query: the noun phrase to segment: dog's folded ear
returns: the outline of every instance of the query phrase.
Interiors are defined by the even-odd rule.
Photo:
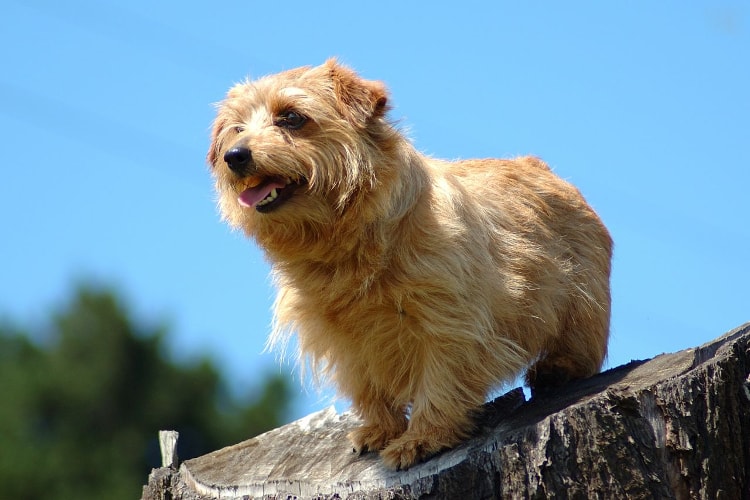
[[[323,66],[328,72],[333,83],[335,93],[339,110],[344,118],[354,125],[362,128],[366,127],[371,120],[382,117],[388,110],[388,101],[387,90],[383,82],[362,79],[352,70],[338,63],[335,58],[330,58]]]
[[[218,158],[220,145],[219,142],[219,136],[226,124],[226,119],[219,109],[219,113],[212,125],[212,129],[210,139],[210,143],[206,159],[208,165],[212,168],[216,167],[216,163]]]

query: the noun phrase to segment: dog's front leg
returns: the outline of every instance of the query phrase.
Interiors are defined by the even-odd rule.
[[[406,469],[419,462],[424,461],[442,450],[454,447],[470,435],[474,427],[473,419],[474,413],[483,402],[484,391],[477,387],[471,387],[461,382],[458,373],[452,373],[449,367],[444,367],[443,376],[439,381],[425,381],[422,392],[414,400],[407,430],[399,437],[391,442],[381,453],[385,465],[394,469]]]
[[[379,451],[386,447],[388,443],[402,435],[407,429],[406,411],[404,407],[378,399],[368,398],[355,402],[355,406],[359,415],[364,421],[363,425],[349,433],[348,437],[354,446],[354,452],[360,454],[370,451]]]

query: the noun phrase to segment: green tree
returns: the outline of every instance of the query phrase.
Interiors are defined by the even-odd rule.
[[[53,315],[45,332],[23,330],[6,324],[0,325],[0,484],[5,498],[114,499],[137,498],[151,468],[160,465],[157,435],[159,428],[179,430],[178,454],[183,460],[250,437],[281,424],[289,407],[291,394],[287,379],[279,375],[269,376],[257,396],[245,402],[229,396],[225,382],[212,362],[206,358],[190,365],[171,362],[165,352],[166,329],[145,327],[133,321],[114,293],[81,286],[66,310]]]

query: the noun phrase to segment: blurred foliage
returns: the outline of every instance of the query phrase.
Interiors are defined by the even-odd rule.
[[[143,327],[132,320],[113,292],[80,287],[65,311],[53,313],[43,332],[26,330],[0,323],[0,486],[2,498],[25,499],[51,498],[66,499],[138,499],[151,468],[160,466],[158,429],[179,430],[178,453],[181,461],[248,438],[281,424],[291,402],[291,392],[286,378],[278,375],[268,377],[252,399],[239,401],[231,397],[216,366],[208,358],[192,363],[175,363],[165,355],[166,329]]]

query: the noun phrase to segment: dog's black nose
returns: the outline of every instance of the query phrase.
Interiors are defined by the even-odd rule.
[[[224,160],[228,165],[231,170],[239,174],[243,174],[247,172],[248,165],[250,164],[252,158],[251,149],[244,147],[233,147],[224,154]]]

